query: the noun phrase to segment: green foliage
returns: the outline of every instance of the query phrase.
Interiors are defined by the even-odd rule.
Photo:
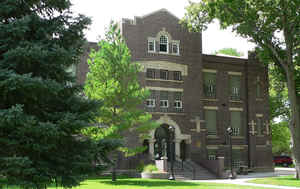
[[[221,28],[226,28],[230,27],[239,35],[257,44],[256,53],[262,62],[273,65],[277,74],[274,78],[281,82],[285,82],[288,90],[288,102],[290,109],[290,127],[293,140],[293,152],[296,162],[297,173],[300,174],[300,153],[299,149],[300,143],[300,71],[300,56],[299,52],[300,42],[300,19],[299,15],[300,5],[299,0],[250,0],[240,1],[218,0],[203,0],[198,3],[191,2],[186,9],[187,12],[181,22],[187,26],[191,31],[201,31],[207,27],[207,24],[218,18],[220,22]]]
[[[216,50],[214,54],[216,55],[218,54],[222,54],[232,56],[241,57],[245,55],[243,53],[238,51],[237,49],[231,48],[224,48],[222,49],[221,49],[217,51]]]
[[[66,71],[70,66],[78,63],[82,50],[82,46],[85,42],[83,30],[89,25],[91,20],[82,15],[74,16],[70,11],[70,0],[55,1],[43,0],[38,1],[34,0],[19,1],[3,0],[0,4],[0,126],[0,175],[5,177],[9,183],[26,188],[43,189],[52,183],[66,187],[71,187],[79,184],[88,174],[103,166],[93,166],[94,157],[99,153],[99,145],[103,147],[100,141],[91,140],[88,136],[83,135],[81,131],[89,125],[97,114],[98,102],[84,99],[79,95],[83,88],[74,84],[75,79],[72,74]],[[113,146],[104,150],[113,150]]]
[[[150,164],[145,166],[144,165],[143,172],[150,173],[158,171],[158,169],[154,164]]]
[[[270,65],[269,68],[269,90],[270,110],[270,114],[271,120],[275,119],[279,119],[289,121],[291,112],[290,111],[290,106],[288,102],[288,91],[286,85],[287,84],[277,77],[282,77],[280,73],[279,74],[275,67]]]
[[[285,121],[278,123],[271,123],[272,137],[272,151],[274,155],[289,154],[291,153],[290,143],[291,141],[291,136],[290,131],[288,127],[288,122],[283,122]]]
[[[117,24],[112,23],[106,33],[105,38],[98,43],[99,47],[99,51],[93,50],[90,54],[90,59],[88,60],[89,70],[86,81],[84,90],[88,98],[99,100],[103,103],[100,109],[101,116],[96,120],[104,127],[98,132],[97,130],[89,131],[88,132],[93,133],[95,137],[99,137],[122,138],[123,132],[132,133],[136,136],[137,131],[142,138],[146,138],[149,130],[155,128],[157,125],[150,121],[151,119],[151,114],[146,113],[141,109],[145,99],[150,93],[139,85],[138,76],[141,69],[139,64],[131,62],[131,58],[130,51],[120,33]],[[124,148],[121,149],[128,155],[134,154],[134,150]],[[140,149],[136,149],[136,151],[140,151]]]
[[[136,169],[139,173],[142,172],[143,172],[145,165],[143,161],[139,162],[139,163],[136,168]]]

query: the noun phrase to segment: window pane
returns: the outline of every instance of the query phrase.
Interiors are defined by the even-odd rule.
[[[234,133],[232,134],[236,135],[240,135],[241,133],[241,112],[237,111],[232,111],[231,114],[231,124],[232,128],[236,128],[238,129],[234,129]]]
[[[168,47],[168,38],[166,36],[162,35],[160,38],[160,51],[163,52],[167,52],[168,50],[167,45]]]
[[[160,70],[160,79],[168,80],[168,70]]]
[[[147,69],[146,77],[149,78],[155,79],[155,69]]]
[[[205,110],[205,115],[206,127],[209,135],[216,135],[216,127],[217,123],[216,118],[217,120],[216,111],[214,110]]]
[[[214,73],[208,73],[204,72],[204,95],[208,98],[216,98],[216,74]]]
[[[174,80],[182,81],[180,80],[182,80],[181,77],[181,72],[179,71],[174,71],[174,75],[172,76],[174,76]]]
[[[154,47],[155,43],[152,39],[152,41],[148,41],[148,51],[154,51]]]
[[[178,44],[174,43],[172,45],[172,51],[174,54],[178,54]]]
[[[240,87],[241,83],[241,77],[239,76],[230,76],[230,94],[231,100],[240,100],[240,91],[241,85]]]

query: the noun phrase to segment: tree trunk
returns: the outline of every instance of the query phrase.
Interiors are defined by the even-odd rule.
[[[296,85],[293,73],[294,73],[293,69],[290,69],[286,70],[287,81],[288,93],[290,103],[291,111],[291,119],[289,125],[289,126],[291,133],[293,143],[292,148],[293,155],[295,160],[296,176],[297,179],[299,179],[300,169],[300,109],[300,101],[298,97],[297,99]]]

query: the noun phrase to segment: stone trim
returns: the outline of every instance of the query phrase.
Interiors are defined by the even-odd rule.
[[[185,82],[183,80],[179,81],[180,80],[171,80],[157,79],[146,78],[145,80],[148,81],[153,81],[166,82],[182,83]]]
[[[188,67],[189,66],[176,63],[165,61],[138,61],[138,63],[140,63],[142,67],[142,72],[146,73],[147,68],[156,69],[162,69],[172,71],[181,71],[182,76],[187,76],[188,74]]]
[[[242,72],[240,72],[228,71],[228,74],[231,75],[242,76]]]
[[[229,110],[230,111],[243,111],[243,108],[230,107]]]
[[[207,135],[206,138],[211,139],[219,139],[220,137],[216,135]]]
[[[217,73],[219,71],[212,69],[202,69],[202,72],[211,73]]]
[[[234,103],[243,103],[243,101],[239,100],[229,100],[229,102]]]
[[[256,145],[257,148],[265,148],[269,146],[266,145]]]
[[[185,113],[181,113],[177,112],[179,113],[169,112],[170,113],[162,112],[146,112],[150,114],[162,115],[166,114],[167,115],[175,115],[184,116],[187,114]]]
[[[232,136],[232,139],[245,139],[245,137],[243,136]]]
[[[206,110],[218,110],[219,108],[215,106],[204,106],[203,109]]]
[[[256,114],[256,117],[263,117],[263,114]]]
[[[202,101],[207,101],[216,102],[220,100],[218,99],[199,99]]]
[[[219,149],[219,146],[217,145],[207,145],[206,148],[210,150],[217,149],[215,150]]]
[[[178,92],[183,92],[183,89],[181,88],[172,88],[158,87],[154,87],[146,86],[146,89],[159,91],[163,91]]]
[[[240,150],[245,149],[245,146],[241,146],[243,145],[239,146],[232,146],[232,149],[236,150]]]

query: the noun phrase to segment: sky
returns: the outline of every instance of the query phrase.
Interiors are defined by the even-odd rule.
[[[77,13],[84,14],[92,19],[92,24],[86,32],[86,36],[88,41],[92,41],[96,42],[99,38],[99,36],[103,36],[106,28],[109,24],[111,20],[119,21],[123,18],[128,18],[132,19],[136,16],[142,16],[163,8],[168,9],[172,13],[179,18],[183,18],[185,11],[184,7],[188,6],[188,0],[71,0],[72,4],[72,12]],[[250,43],[245,39],[239,37],[230,30],[220,30],[220,29],[217,23],[209,25],[207,30],[203,32],[202,39],[203,37],[203,53],[207,54],[211,54],[220,49],[225,48],[235,48],[240,52],[244,53],[244,57],[247,57],[248,51],[254,48],[254,44]]]

